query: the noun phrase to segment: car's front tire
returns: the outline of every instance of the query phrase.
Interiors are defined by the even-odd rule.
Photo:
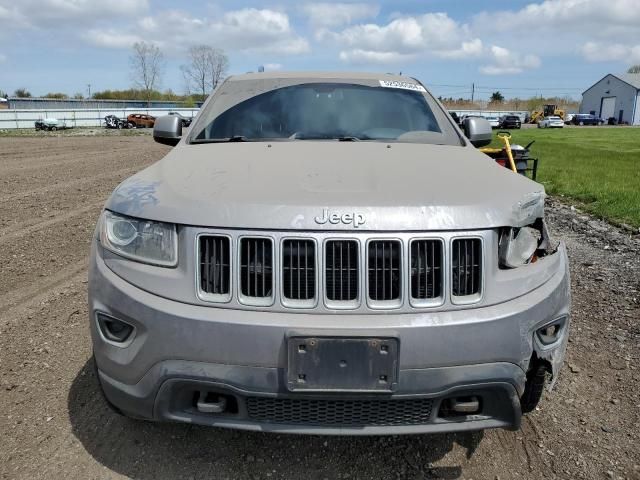
[[[521,408],[523,413],[528,413],[534,410],[537,406],[542,396],[546,379],[547,367],[542,363],[537,363],[527,374],[527,378],[524,392],[520,400],[521,402]]]

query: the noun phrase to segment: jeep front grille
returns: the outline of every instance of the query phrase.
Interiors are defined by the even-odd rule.
[[[418,239],[411,241],[410,254],[410,262],[411,298],[417,300],[430,300],[440,298],[442,295],[443,270],[442,272],[443,256],[443,245],[441,240],[426,240]]]
[[[200,288],[202,292],[215,296],[222,296],[226,297],[230,296],[231,288],[231,276],[230,267],[231,263],[230,240],[228,237],[220,236],[199,236],[199,242]]]
[[[401,293],[401,243],[396,240],[374,240],[369,243],[368,248],[368,290],[369,298],[374,301],[386,301],[399,300]]]
[[[452,259],[452,296],[467,296],[476,295],[480,293],[481,284],[482,248],[481,240],[478,238],[462,238],[453,240],[451,253]]]
[[[240,291],[243,297],[268,298],[273,295],[273,243],[270,239],[264,238],[242,238],[240,244]]]
[[[331,301],[354,301],[358,298],[359,282],[359,253],[358,242],[354,240],[331,240],[326,242],[325,249],[325,290],[326,298]]]
[[[492,270],[497,252],[497,232],[491,230],[468,232],[440,232],[436,235],[405,232],[396,234],[359,232],[269,232],[202,229],[195,234],[196,256],[196,293],[199,301],[228,304],[228,308],[243,309],[258,308],[266,310],[283,311],[294,308],[321,312],[350,311],[356,313],[376,313],[391,309],[406,312],[432,309],[436,307],[477,304],[484,298],[484,269]],[[496,251],[484,252],[485,247],[493,243]]]
[[[288,239],[283,241],[282,248],[282,293],[285,298],[292,300],[311,300],[315,298],[316,286],[316,263],[315,242],[311,240]]]

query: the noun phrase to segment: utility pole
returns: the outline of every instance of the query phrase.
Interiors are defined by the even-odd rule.
[[[475,83],[472,83],[471,100],[472,105],[474,103],[475,89]]]
[[[87,84],[88,90],[88,97],[90,100],[91,96],[91,84],[89,84],[91,83]]]

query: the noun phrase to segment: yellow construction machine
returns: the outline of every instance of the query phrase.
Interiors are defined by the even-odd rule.
[[[565,112],[563,109],[559,109],[558,105],[552,104],[544,104],[542,110],[533,111],[530,118],[529,123],[536,124],[545,117],[550,116],[556,116],[560,117],[564,122],[565,118]]]

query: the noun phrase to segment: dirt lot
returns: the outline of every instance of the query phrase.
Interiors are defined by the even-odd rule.
[[[574,315],[567,361],[554,392],[546,393],[539,410],[525,418],[520,432],[491,431],[457,435],[363,438],[309,437],[237,432],[193,426],[139,422],[120,417],[110,412],[102,401],[90,363],[90,344],[87,329],[86,284],[87,255],[95,220],[108,193],[124,178],[162,156],[168,149],[153,143],[149,136],[75,138],[49,136],[45,138],[0,138],[0,478],[134,478],[139,479],[188,478],[407,478],[411,479],[608,478],[640,479],[640,239],[588,217],[556,201],[550,203],[549,212],[554,232],[568,243],[572,265]]]

